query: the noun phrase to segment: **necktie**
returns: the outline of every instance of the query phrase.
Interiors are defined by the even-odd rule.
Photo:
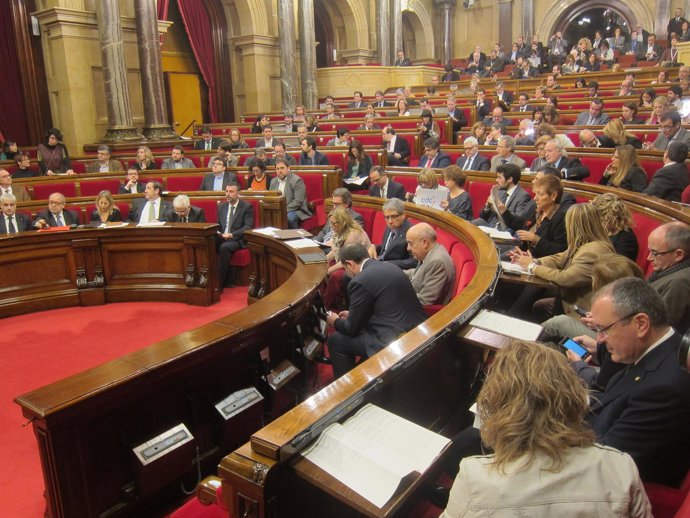
[[[188,223],[188,216],[184,216],[183,218],[183,222],[186,223]]]
[[[64,223],[61,214],[58,214],[56,217],[57,226],[64,226]]]
[[[155,202],[149,202],[148,221],[148,222],[152,222],[156,219],[155,214]]]
[[[8,227],[8,233],[11,234],[17,233],[16,232],[16,228],[13,221],[14,216],[9,216],[8,219],[9,222]]]
[[[394,240],[395,236],[395,232],[391,231],[388,236],[388,238],[384,246],[384,249],[382,254],[379,260],[383,260],[388,250],[390,243]]]
[[[235,207],[236,206],[230,206],[230,209],[228,213],[228,216],[226,224],[226,233],[230,233],[231,225],[234,217]]]
[[[385,186],[382,188],[381,189],[381,196],[382,198],[386,198],[386,190],[387,190]]]
[[[206,143],[205,149],[207,150],[211,150],[211,143],[212,142],[208,141]]]
[[[474,156],[466,159],[463,170],[471,170],[471,166],[473,161]]]
[[[10,190],[11,189],[7,188],[5,190],[4,188],[4,193],[6,194],[10,194]]]
[[[502,165],[507,163],[508,161],[507,159],[503,158],[502,157],[501,162]]]
[[[594,125],[594,119],[591,117],[590,117],[587,123],[587,125]]]

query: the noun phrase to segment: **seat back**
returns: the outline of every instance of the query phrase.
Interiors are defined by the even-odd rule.
[[[120,186],[120,181],[116,179],[111,179],[107,180],[101,180],[81,181],[80,186],[81,196],[95,196],[103,190],[107,190],[111,192],[111,194],[117,194]]]
[[[33,199],[36,200],[48,199],[51,194],[57,192],[61,193],[66,197],[76,197],[76,187],[74,182],[57,182],[55,183],[43,183],[35,184],[33,189],[34,193]]]
[[[198,175],[194,176],[169,176],[167,179],[167,190],[172,191],[179,191],[183,192],[200,190],[200,187],[203,177]]]

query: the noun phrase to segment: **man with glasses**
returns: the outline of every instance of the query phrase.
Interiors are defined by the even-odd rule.
[[[642,480],[678,487],[690,466],[690,444],[687,440],[687,432],[690,427],[690,374],[678,365],[678,351],[681,335],[669,325],[666,305],[655,289],[644,281],[636,278],[625,278],[613,282],[595,293],[591,310],[591,326],[596,332],[596,339],[584,336],[575,338],[590,350],[596,349],[597,342],[605,344],[613,361],[628,366],[611,378],[603,392],[591,398],[591,413],[588,420],[597,436],[598,443],[616,448],[631,455],[636,462]]]
[[[503,165],[510,163],[517,165],[520,170],[526,168],[526,162],[515,154],[514,155],[515,141],[513,137],[507,135],[503,135],[498,138],[498,142],[496,146],[496,155],[491,160],[490,165],[490,169],[492,172],[496,172],[499,165]]]
[[[676,110],[671,110],[663,113],[660,118],[659,131],[658,135],[653,143],[646,142],[642,145],[646,149],[655,149],[663,151],[666,150],[671,142],[681,142],[690,146],[690,132],[681,126],[681,116]]]
[[[390,199],[397,198],[401,200],[405,200],[405,189],[403,185],[388,178],[385,170],[380,166],[375,166],[370,169],[369,178],[371,186],[369,189],[369,195],[375,197]]]
[[[332,201],[333,209],[340,207],[345,207],[354,220],[364,229],[364,220],[362,215],[355,211],[352,207],[352,195],[348,189],[344,188],[336,188],[332,194]],[[322,248],[326,254],[329,252],[332,245],[332,241],[334,234],[330,222],[330,218],[327,218],[326,224],[315,238],[319,243],[323,243]]]
[[[480,171],[489,171],[490,167],[490,163],[489,159],[479,154],[478,149],[479,144],[475,137],[468,137],[463,141],[464,152],[464,156],[459,157],[455,164],[463,170]]]
[[[0,234],[12,234],[24,231],[32,230],[31,220],[28,216],[16,213],[16,197],[12,194],[3,194],[0,197],[0,206],[2,210],[2,214],[0,216]]]
[[[98,147],[97,156],[97,160],[89,163],[86,170],[87,173],[112,172],[118,172],[123,171],[123,167],[120,161],[111,159],[111,151],[108,145],[102,145]]]
[[[384,148],[386,152],[388,165],[393,166],[407,166],[409,162],[409,158],[411,153],[407,141],[403,138],[397,137],[395,130],[390,126],[386,126],[382,131],[383,148]]]
[[[422,222],[411,227],[407,234],[406,242],[408,250],[419,263],[418,267],[403,270],[410,280],[420,302],[424,306],[448,303],[452,297],[456,274],[453,262],[444,246],[437,242],[437,236],[435,231],[428,223]]]
[[[204,209],[202,208],[191,205],[190,198],[186,195],[182,194],[175,197],[173,201],[173,212],[170,218],[170,222],[189,223],[205,223],[206,221]]]
[[[381,244],[377,245],[372,244],[369,249],[370,256],[375,260],[391,262],[404,270],[417,267],[417,260],[413,257],[408,249],[407,242],[407,232],[412,226],[410,222],[406,219],[403,202],[397,198],[393,198],[386,201],[383,205],[382,210],[386,224],[386,228],[383,234]]]
[[[229,183],[238,183],[235,173],[226,171],[225,160],[223,156],[217,156],[212,159],[212,172],[205,175],[200,185],[199,190],[204,191],[224,191]]]
[[[688,155],[688,145],[682,142],[672,141],[664,153],[663,161],[665,166],[655,172],[648,186],[642,192],[648,195],[664,199],[668,201],[673,201],[680,202],[682,193],[690,182],[688,175],[688,171],[685,161]]]
[[[12,183],[13,178],[8,171],[4,169],[0,169],[0,195],[5,194],[13,194],[18,202],[31,201],[31,199],[25,187],[21,186],[13,186]]]
[[[73,211],[65,209],[66,199],[62,193],[56,192],[50,195],[48,201],[48,208],[38,212],[34,227],[40,229],[50,227],[61,227],[75,225],[80,223],[78,214]]]

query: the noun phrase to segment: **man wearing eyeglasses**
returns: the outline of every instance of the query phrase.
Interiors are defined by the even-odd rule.
[[[50,227],[59,227],[75,225],[79,224],[79,216],[75,211],[65,209],[66,199],[63,194],[57,192],[50,195],[48,201],[48,209],[38,212],[34,227],[40,229]]]
[[[635,461],[643,480],[678,487],[690,466],[690,444],[687,440],[687,431],[690,427],[690,374],[678,365],[678,351],[681,335],[668,324],[666,305],[655,289],[643,280],[635,278],[624,278],[607,285],[594,295],[591,311],[591,324],[596,333],[596,339],[589,337],[576,337],[588,347],[596,347],[596,341],[605,344],[614,362],[625,364],[625,368],[612,377],[604,391],[591,399],[591,413],[588,419],[599,443],[616,448],[631,455]]]
[[[13,179],[10,173],[4,169],[0,169],[0,195],[5,194],[13,194],[18,202],[31,201],[31,199],[25,187],[21,186],[13,185]]]
[[[482,171],[489,171],[490,167],[490,162],[488,158],[478,153],[478,140],[474,137],[468,137],[463,141],[464,151],[464,156],[459,157],[455,164],[463,170]]]
[[[370,196],[389,199],[396,198],[403,200],[405,199],[405,189],[403,185],[388,178],[385,169],[380,166],[375,166],[371,168],[369,175],[370,184],[369,193]]]
[[[407,233],[412,225],[406,218],[404,210],[404,203],[395,197],[386,201],[383,205],[382,210],[386,224],[386,228],[383,234],[381,244],[377,245],[372,244],[369,249],[369,254],[373,259],[390,262],[397,265],[403,270],[417,267],[417,261],[411,254],[407,246]]]
[[[660,116],[659,133],[653,143],[646,142],[642,145],[644,149],[655,149],[663,151],[666,150],[671,142],[681,142],[690,146],[690,132],[681,127],[681,116],[676,110],[670,110],[665,112]]]

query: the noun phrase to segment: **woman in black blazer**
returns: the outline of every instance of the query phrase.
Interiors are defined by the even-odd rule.
[[[90,216],[90,222],[99,222],[103,223],[110,222],[118,222],[122,221],[122,217],[120,211],[115,205],[115,203],[111,193],[109,190],[104,190],[99,192],[96,198],[96,209],[93,210]]]
[[[633,261],[637,260],[639,248],[638,241],[632,229],[634,222],[631,214],[626,205],[614,193],[605,193],[593,198],[592,203],[597,209],[601,216],[602,222],[612,244],[617,254],[625,256]]]
[[[616,148],[612,157],[612,161],[606,168],[599,182],[602,185],[612,186],[636,192],[641,192],[647,187],[647,176],[645,172],[639,164],[635,148],[631,145],[626,144]]]

